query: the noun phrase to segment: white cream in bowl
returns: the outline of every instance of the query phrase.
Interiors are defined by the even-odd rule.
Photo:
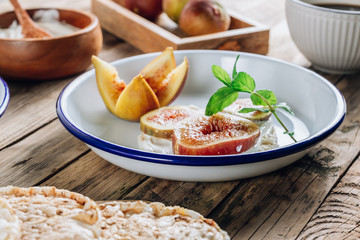
[[[68,35],[73,33],[79,30],[79,28],[65,22],[59,20],[59,12],[53,8],[48,10],[39,10],[34,13],[33,20],[37,25],[51,34],[51,36],[56,37]],[[23,38],[22,32],[22,28],[15,19],[9,27],[4,29],[0,28],[0,38],[20,39]]]

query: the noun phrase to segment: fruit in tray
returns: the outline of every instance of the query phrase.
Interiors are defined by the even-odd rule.
[[[175,22],[178,23],[179,18],[182,10],[183,8],[189,0],[163,0],[162,2],[162,6],[163,10],[167,15],[167,16]]]
[[[139,74],[134,77],[128,85],[119,78],[117,70],[109,63],[95,56],[91,57],[96,73],[96,79],[99,92],[108,110],[115,115],[123,119],[133,121],[138,121],[142,115],[154,109],[170,104],[180,93],[186,80],[188,69],[188,59],[185,57],[182,63],[177,66],[174,57],[172,48],[166,48],[163,52],[146,66],[143,69]]]
[[[231,20],[229,15],[223,6],[217,2],[213,0],[190,0],[184,7],[181,12],[179,19],[179,26],[182,31],[189,36],[193,36],[214,33],[228,30],[230,25]]]
[[[250,120],[224,113],[218,113],[209,117],[207,116],[197,116],[188,118],[178,124],[174,130],[172,137],[173,154],[186,155],[214,155],[237,154],[248,150],[255,144],[260,135],[260,129],[255,123]]]
[[[116,2],[126,8],[151,21],[156,19],[162,12],[162,0],[113,0]]]

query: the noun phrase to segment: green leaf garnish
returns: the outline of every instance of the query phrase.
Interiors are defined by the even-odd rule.
[[[219,80],[225,84],[226,86],[231,87],[231,79],[229,75],[224,69],[219,66],[215,65],[213,65],[212,68],[213,75]]]
[[[252,93],[255,89],[256,85],[254,79],[248,74],[244,72],[239,72],[235,77],[231,84],[231,87],[237,91],[241,92],[245,92]]]
[[[275,95],[272,91],[268,90],[260,90],[255,92],[258,94],[252,94],[250,97],[254,105],[260,105],[264,106],[273,105],[277,103],[277,100]]]
[[[239,94],[238,92],[230,87],[223,87],[219,89],[211,96],[211,97],[207,105],[205,110],[205,114],[206,116],[210,116],[217,113],[221,111],[232,103],[238,98]]]
[[[235,61],[233,68],[232,78],[235,79],[236,75],[238,74],[236,68],[237,62],[240,56],[238,55]]]
[[[276,109],[280,108],[291,114],[294,114],[290,107],[285,103],[277,103],[277,99],[274,93],[269,90],[261,90],[255,91],[256,84],[253,78],[248,74],[244,72],[237,72],[236,66],[239,58],[238,55],[233,66],[232,76],[232,80],[227,72],[219,66],[212,66],[212,71],[215,77],[222,82],[226,86],[217,90],[210,98],[205,111],[205,116],[210,116],[219,112],[234,102],[238,97],[240,92],[251,93],[250,98],[253,104],[260,107],[242,108],[238,113],[247,113],[255,111],[267,112],[271,112],[285,130],[284,133],[288,135],[296,142],[294,136],[294,132],[290,132],[278,116],[276,112]]]
[[[275,105],[274,108],[280,108],[293,115],[295,115],[293,111],[288,104],[287,104],[283,102],[280,103]]]

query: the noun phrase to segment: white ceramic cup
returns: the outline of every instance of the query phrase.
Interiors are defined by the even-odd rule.
[[[286,16],[291,36],[297,46],[307,59],[312,63],[314,68],[324,72],[344,74],[356,72],[360,70],[360,11],[355,9],[351,10],[342,10],[319,6],[319,4],[352,5],[360,8],[360,0],[286,0]]]

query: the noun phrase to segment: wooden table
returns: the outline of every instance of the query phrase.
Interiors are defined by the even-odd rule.
[[[169,205],[180,205],[197,211],[204,215],[217,221],[222,228],[226,230],[233,239],[360,239],[360,162],[359,157],[360,135],[360,74],[348,75],[329,75],[320,73],[336,86],[345,96],[348,106],[348,113],[342,125],[331,137],[314,147],[307,156],[288,167],[266,175],[237,181],[211,183],[170,181],[153,178],[133,173],[115,166],[97,156],[84,144],[65,130],[57,118],[55,104],[59,93],[73,78],[44,82],[8,82],[11,95],[10,103],[0,122],[0,186],[13,185],[26,187],[41,185],[51,185],[82,193],[96,200],[137,199],[162,202]],[[271,27],[269,56],[281,59],[307,67],[311,65],[297,49],[289,36],[284,11],[284,0],[223,0],[224,5],[231,7],[240,13],[257,20]],[[104,46],[100,54],[101,58],[110,61],[142,53],[122,40],[104,32]],[[76,8],[90,10],[90,0],[61,0],[57,1],[37,0],[24,0],[20,3],[26,7],[54,6]],[[0,5],[0,12],[12,9],[8,2],[2,1]]]

